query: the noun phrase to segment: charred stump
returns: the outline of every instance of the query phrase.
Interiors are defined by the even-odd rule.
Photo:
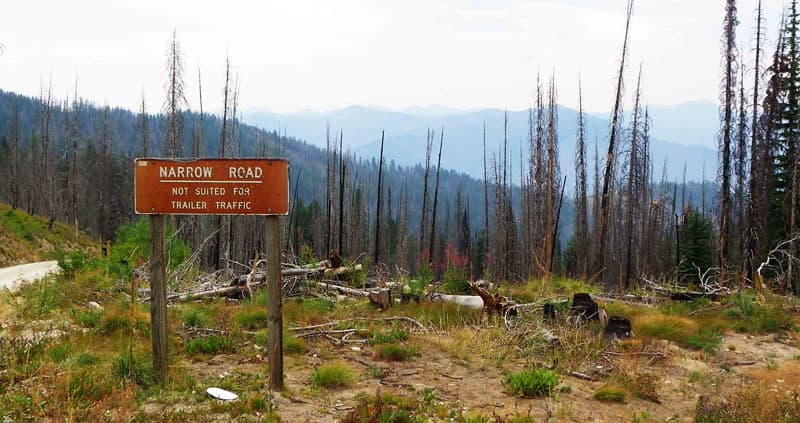
[[[588,293],[574,293],[571,311],[571,315],[577,317],[582,320],[599,320],[600,317],[598,304],[594,301]]]
[[[608,338],[616,338],[621,340],[630,338],[633,335],[631,323],[626,317],[618,316],[611,316],[604,330],[604,336]]]
[[[556,308],[554,304],[549,302],[548,302],[544,304],[543,311],[543,319],[546,321],[551,321],[556,319]]]

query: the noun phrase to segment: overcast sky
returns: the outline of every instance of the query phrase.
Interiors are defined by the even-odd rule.
[[[398,108],[436,104],[468,109],[487,107],[519,109],[529,106],[539,70],[547,77],[555,70],[561,105],[576,106],[578,74],[583,80],[585,106],[594,112],[611,109],[615,75],[624,29],[626,0],[550,0],[504,1],[479,0],[329,1],[247,1],[83,0],[61,1],[10,0],[1,5],[0,39],[6,50],[0,57],[0,89],[38,96],[41,81],[53,77],[54,93],[62,99],[74,90],[76,77],[79,95],[97,103],[136,109],[144,90],[150,112],[160,109],[164,97],[165,55],[174,28],[184,53],[190,108],[197,109],[197,70],[202,72],[205,109],[220,110],[226,52],[238,74],[241,86],[240,108],[280,111],[325,110],[356,104]],[[647,103],[663,105],[703,99],[717,101],[720,70],[720,35],[725,0],[637,0],[632,23],[627,85],[633,88],[636,69],[642,62]],[[749,56],[756,0],[739,1],[740,42]],[[765,0],[768,38],[775,39],[783,1]]]

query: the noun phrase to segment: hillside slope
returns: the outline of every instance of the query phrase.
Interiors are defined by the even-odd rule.
[[[96,243],[81,231],[76,235],[74,228],[61,223],[55,223],[49,229],[47,219],[39,216],[33,216],[21,210],[12,210],[10,206],[0,203],[0,267],[12,266],[19,264],[52,259],[59,250],[65,250],[82,249],[97,253]]]

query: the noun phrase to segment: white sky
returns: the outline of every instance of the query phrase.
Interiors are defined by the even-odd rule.
[[[0,88],[37,96],[41,81],[53,77],[55,94],[62,99],[74,90],[76,77],[79,95],[97,103],[137,109],[143,89],[150,113],[160,109],[164,97],[165,55],[174,28],[177,32],[186,65],[187,96],[192,110],[197,108],[197,69],[202,70],[205,109],[221,110],[225,55],[229,54],[241,84],[240,108],[285,111],[306,109],[325,110],[356,104],[396,107],[438,104],[461,108],[493,107],[519,109],[529,106],[538,68],[546,75],[556,72],[560,104],[575,107],[578,73],[583,80],[585,105],[590,112],[611,109],[616,67],[623,36],[626,0],[563,0],[493,1],[489,0],[319,1],[296,0],[262,1],[71,0],[67,1],[7,0],[0,4],[0,41],[6,48],[0,59]],[[632,89],[639,62],[643,64],[645,97],[650,104],[673,104],[697,99],[717,100],[720,70],[720,35],[725,0],[636,0],[632,26],[627,85]],[[740,43],[750,53],[756,0],[739,1]],[[783,1],[765,0],[768,38],[775,39]]]

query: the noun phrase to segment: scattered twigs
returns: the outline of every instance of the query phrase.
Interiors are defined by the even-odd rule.
[[[404,316],[392,316],[394,317],[372,318],[352,318],[333,321],[321,324],[302,327],[293,327],[288,329],[292,331],[300,331],[316,329],[326,327],[335,326],[343,323],[357,321],[370,321],[377,322],[400,321],[406,322],[411,324],[424,331],[428,329],[418,321],[412,318]]]
[[[427,330],[424,325],[411,318],[403,316],[394,316],[396,317],[376,318],[353,318],[328,322],[326,323],[308,326],[288,328],[290,331],[295,332],[295,336],[299,338],[317,337],[321,337],[330,341],[335,345],[341,345],[347,343],[367,343],[368,339],[349,339],[349,337],[362,331],[363,330],[355,328],[341,329],[331,329],[340,324],[348,322],[361,321],[387,322],[392,321],[401,321],[409,323],[423,330]]]
[[[712,300],[716,300],[721,296],[729,294],[730,290],[722,285],[718,282],[714,282],[711,275],[715,274],[720,271],[716,268],[711,268],[700,274],[699,275],[703,291],[691,291],[667,288],[653,281],[643,277],[642,280],[648,288],[659,294],[667,297],[672,300],[679,301],[690,301],[702,298],[708,298]]]

